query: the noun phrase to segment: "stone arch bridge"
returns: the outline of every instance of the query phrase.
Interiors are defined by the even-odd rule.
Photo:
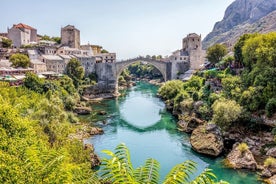
[[[118,81],[118,78],[125,68],[126,68],[130,65],[137,62],[144,62],[148,63],[152,65],[159,70],[160,73],[162,74],[164,81],[170,80],[170,63],[158,60],[150,59],[151,58],[137,57],[139,58],[135,58],[118,62],[115,63],[116,73],[116,78]]]
[[[166,62],[142,57],[138,57],[136,58],[130,59],[122,61],[118,61],[113,63],[96,63],[95,66],[95,71],[97,75],[98,82],[96,86],[90,88],[94,88],[92,89],[88,89],[89,93],[98,94],[110,93],[115,94],[117,93],[118,85],[118,79],[120,75],[123,71],[126,68],[130,65],[137,62],[145,62],[152,65],[157,69],[159,70],[163,77],[164,81],[171,80],[173,75],[174,77],[176,72],[180,72],[176,68],[176,63],[170,62]],[[189,68],[189,63],[185,63],[181,70],[186,70],[182,72],[186,72]]]

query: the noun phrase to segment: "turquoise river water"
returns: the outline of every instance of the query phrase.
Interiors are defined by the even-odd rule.
[[[105,149],[112,150],[120,143],[125,143],[128,147],[130,151],[132,163],[135,168],[143,164],[147,158],[153,158],[159,161],[161,165],[160,173],[161,177],[160,183],[173,166],[186,160],[192,160],[198,163],[198,170],[197,174],[207,167],[211,168],[217,176],[219,180],[225,180],[232,184],[254,184],[261,183],[254,174],[244,171],[237,171],[225,168],[222,163],[222,158],[211,158],[195,153],[191,148],[189,141],[189,135],[178,131],[176,125],[176,120],[170,112],[166,111],[165,105],[156,95],[158,87],[147,83],[138,82],[136,86],[123,92],[123,96],[117,99],[105,100],[96,104],[91,107],[98,112],[103,110],[107,112],[105,116],[93,115],[85,118],[90,121],[103,128],[105,133],[102,135],[94,136],[84,141],[93,144],[97,154],[101,157],[106,156],[100,151]]]

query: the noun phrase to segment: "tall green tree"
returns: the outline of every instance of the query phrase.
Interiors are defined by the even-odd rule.
[[[246,40],[247,40],[252,37],[256,36],[258,34],[246,34],[242,35],[236,43],[234,47],[234,55],[235,61],[241,65],[243,61],[243,54],[242,49],[245,44]]]
[[[10,58],[9,60],[12,64],[12,66],[17,67],[27,68],[30,64],[30,59],[28,58],[29,57],[23,54],[17,53],[18,54],[13,54]]]
[[[212,46],[207,49],[207,54],[206,58],[213,64],[215,64],[222,60],[223,57],[227,54],[227,50],[225,45],[221,44],[216,44]]]
[[[84,69],[81,64],[80,61],[75,58],[74,58],[70,59],[70,60],[67,65],[66,72],[68,76],[72,79],[75,86],[78,87],[81,82],[82,78],[83,79],[85,72],[84,74]]]
[[[120,144],[115,148],[115,152],[104,150],[103,152],[109,156],[109,158],[104,158],[102,161],[102,167],[99,171],[100,176],[104,181],[114,183],[144,184],[158,184],[160,176],[159,172],[160,166],[159,162],[157,160],[150,158],[146,160],[144,165],[134,169],[131,162],[130,155],[129,151],[125,144]],[[206,169],[198,176],[192,180],[190,177],[196,170],[196,163],[191,161],[186,161],[173,167],[164,179],[163,184],[185,184],[191,183],[198,184],[196,183],[212,184],[216,183],[216,176],[212,173],[210,169]],[[224,182],[225,184],[228,182]]]

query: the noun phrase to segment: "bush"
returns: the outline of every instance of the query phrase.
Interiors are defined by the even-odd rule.
[[[183,90],[183,82],[179,80],[171,80],[173,81],[169,81],[164,84],[164,85],[159,88],[158,93],[160,96],[166,100],[174,99],[177,95],[178,94]]]
[[[242,107],[233,100],[221,99],[217,100],[216,100],[212,106],[213,114],[212,122],[213,122],[219,126],[223,129],[226,130],[230,127],[231,123],[237,120],[240,116],[242,111]]]
[[[237,148],[238,148],[238,149],[242,154],[246,152],[249,148],[247,144],[245,143],[240,143]]]
[[[194,102],[192,98],[189,98],[184,100],[180,103],[180,107],[182,111],[183,112],[190,112],[193,108],[193,102]]]
[[[276,163],[276,159],[272,157],[268,157],[264,162],[264,166],[269,168],[270,167],[275,165]]]
[[[266,105],[265,109],[266,113],[267,116],[270,117],[276,112],[276,98],[271,98]]]

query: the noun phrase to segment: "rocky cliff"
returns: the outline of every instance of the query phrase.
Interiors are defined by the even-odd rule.
[[[227,46],[232,47],[235,43],[238,38],[245,33],[252,33],[256,32],[265,33],[272,31],[276,31],[276,0],[235,0],[226,10],[222,21],[216,23],[211,33],[206,36],[203,41],[203,48],[207,48],[212,45],[216,43],[226,43]]]

